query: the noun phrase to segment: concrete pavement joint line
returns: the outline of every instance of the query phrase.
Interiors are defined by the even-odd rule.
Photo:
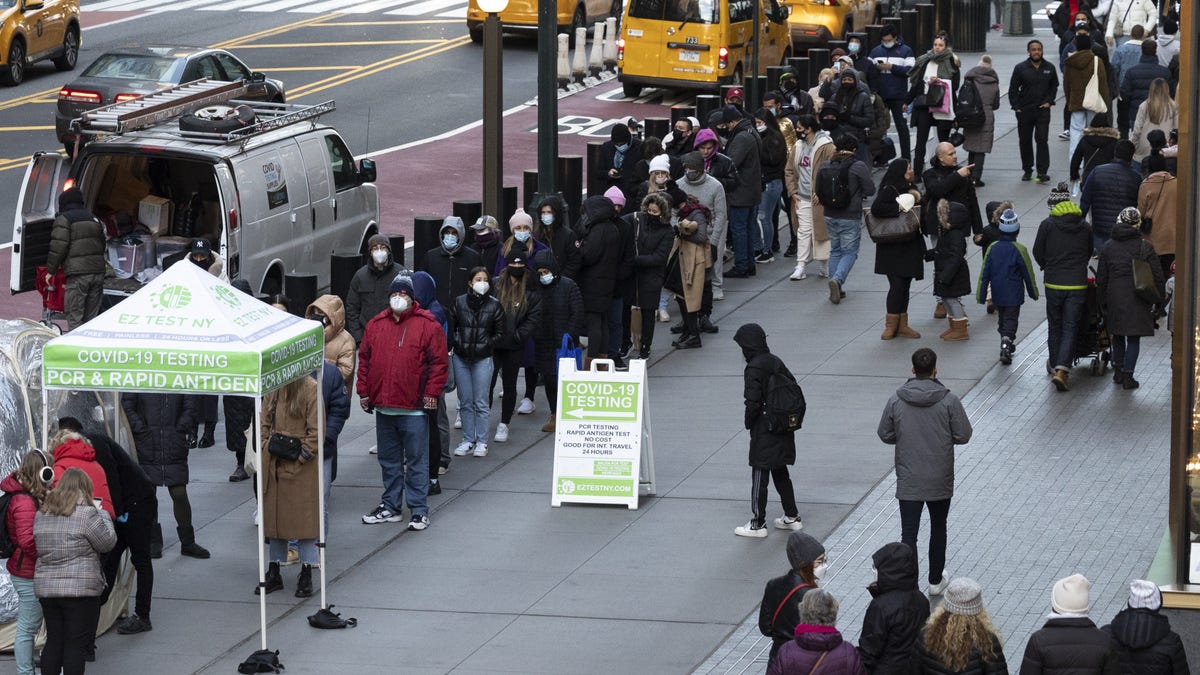
[[[403,65],[471,43],[470,37],[465,36],[396,56],[377,63],[361,67],[346,77],[334,76],[300,88],[301,94],[289,94],[289,99],[293,99],[308,95],[398,66]]]

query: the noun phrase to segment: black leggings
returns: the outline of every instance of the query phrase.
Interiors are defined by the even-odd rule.
[[[926,149],[931,127],[936,128],[938,142],[948,142],[953,125],[952,121],[935,119],[927,108],[914,108],[911,116],[917,129],[917,135],[912,149],[913,153],[913,164],[914,170],[925,166]]]
[[[173,513],[178,527],[183,528],[187,528],[192,526],[192,511],[186,489],[186,485],[168,486],[168,491],[173,503]],[[156,516],[155,523],[159,522]]]
[[[540,358],[536,361],[536,371],[541,374],[545,393],[548,403],[550,412],[552,417],[557,408],[557,363],[554,359],[554,355],[552,353],[550,359]]]
[[[507,425],[511,420],[517,403],[517,383],[523,355],[523,348],[514,350],[496,350],[494,354],[495,371],[500,373],[503,394],[501,422]]]
[[[97,626],[100,606],[98,596],[88,597],[60,597],[40,598],[46,626],[46,643],[41,656],[41,672],[72,675],[85,673],[85,650],[91,643]]]
[[[587,353],[588,357],[594,358],[606,353],[609,339],[608,330],[608,311],[598,312],[586,311],[584,315],[586,333],[588,338]]]
[[[886,298],[886,310],[888,314],[902,314],[907,313],[908,309],[910,294],[910,289],[912,278],[908,277],[893,275],[888,274],[887,277],[889,284],[889,289]]]
[[[122,555],[127,548],[130,552],[131,562],[136,572],[136,589],[135,612],[140,617],[149,621],[153,589],[153,568],[150,555],[152,524],[157,512],[157,499],[148,501],[129,509],[127,522],[114,524],[117,540],[116,546],[105,558],[103,567],[107,585],[105,592],[100,597],[100,604],[106,602],[111,591],[118,572]]]

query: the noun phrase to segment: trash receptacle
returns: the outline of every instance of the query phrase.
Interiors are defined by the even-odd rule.
[[[956,52],[981,52],[986,51],[986,39],[990,24],[989,19],[992,4],[990,0],[952,0],[951,13],[951,28],[950,32],[953,40],[953,47]]]
[[[1003,34],[1007,36],[1026,36],[1034,34],[1032,22],[1032,8],[1030,0],[1008,0],[1003,12]]]

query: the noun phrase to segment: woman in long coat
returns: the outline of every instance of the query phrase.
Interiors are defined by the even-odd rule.
[[[317,408],[318,386],[316,380],[306,375],[263,397],[260,457],[262,464],[263,495],[262,514],[264,533],[269,543],[270,561],[266,579],[266,593],[284,589],[279,567],[287,560],[288,540],[298,540],[301,569],[295,593],[296,597],[309,597],[312,593],[312,567],[319,563],[317,544],[320,524],[318,466],[318,423]],[[269,452],[270,437],[274,433],[300,440],[301,456],[294,461],[277,457]]]
[[[1154,311],[1152,305],[1139,298],[1134,289],[1134,259],[1149,263],[1160,298],[1165,296],[1165,279],[1154,247],[1140,235],[1141,214],[1136,208],[1128,207],[1120,212],[1109,242],[1100,250],[1096,276],[1098,296],[1105,309],[1106,324],[1112,346],[1113,381],[1126,389],[1136,389],[1140,384],[1133,378],[1140,347],[1140,337],[1154,335]]]
[[[991,56],[984,55],[977,66],[968,71],[964,77],[964,81],[973,83],[983,104],[984,121],[982,126],[971,129],[964,129],[964,140],[963,147],[969,154],[968,163],[972,164],[971,177],[975,187],[984,187],[981,177],[986,156],[993,150],[995,112],[1000,106],[1000,92],[998,75],[992,67]]]
[[[924,237],[918,235],[908,241],[892,243],[877,243],[874,272],[887,277],[889,289],[886,299],[886,320],[881,339],[887,340],[895,337],[920,338],[920,334],[908,326],[908,307],[912,280],[923,280],[926,248]],[[872,217],[889,218],[898,217],[922,199],[913,182],[915,177],[911,163],[906,159],[898,158],[891,161],[881,180],[880,188],[871,206]],[[908,209],[902,209],[898,200],[903,195],[907,195]]]
[[[641,333],[639,358],[648,360],[653,340],[658,301],[663,287],[667,261],[675,238],[670,225],[671,210],[669,201],[663,192],[654,192],[647,195],[641,203],[641,210],[627,217],[631,221],[634,240],[634,257],[632,261],[634,272],[628,306],[640,308],[641,321],[640,328]]]

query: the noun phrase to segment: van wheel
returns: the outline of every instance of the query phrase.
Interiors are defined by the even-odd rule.
[[[9,49],[7,67],[0,69],[0,84],[8,86],[15,86],[23,83],[26,65],[25,61],[26,55],[24,41],[19,38],[14,38]]]
[[[478,26],[469,28],[469,38],[476,44],[482,44],[483,40],[483,29],[482,24]]]
[[[282,283],[279,271],[276,269],[270,272],[263,282],[261,289],[261,293],[269,298],[282,293]]]
[[[643,87],[639,84],[625,82],[621,84],[624,96],[631,99],[636,98],[641,94]]]
[[[60,71],[71,71],[76,67],[80,42],[80,38],[79,29],[75,26],[71,26],[64,37],[62,54],[53,60],[55,67]]]

